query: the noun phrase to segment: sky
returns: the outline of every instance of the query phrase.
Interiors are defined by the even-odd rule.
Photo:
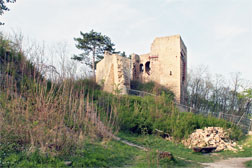
[[[37,40],[49,44],[64,42],[69,45],[69,50],[70,56],[79,52],[75,47],[74,37],[79,37],[80,31],[84,32],[88,32],[92,29],[110,37],[117,50],[124,51],[128,54],[135,53],[140,54],[149,53],[151,44],[155,37],[169,36],[176,34],[180,34],[187,48],[188,54],[188,68],[194,68],[200,65],[207,66],[211,74],[222,74],[227,76],[232,72],[241,72],[244,79],[252,80],[252,20],[252,0],[146,0],[18,0],[13,4],[9,4],[10,11],[1,16],[1,21],[5,22],[5,26],[0,26],[0,31],[8,32],[13,30],[21,31],[24,35]]]

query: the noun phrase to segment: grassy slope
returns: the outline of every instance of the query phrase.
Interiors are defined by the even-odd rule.
[[[165,140],[163,138],[151,135],[141,135],[139,136],[135,134],[131,134],[119,133],[119,136],[124,139],[139,145],[146,147],[151,150],[147,152],[140,151],[137,156],[136,159],[130,167],[156,167],[158,163],[160,167],[164,167],[168,166],[177,167],[201,167],[200,163],[211,162],[218,160],[223,159],[230,157],[252,157],[252,136],[246,138],[239,142],[239,144],[242,144],[244,151],[240,151],[236,153],[228,151],[221,152],[209,154],[204,154],[196,153],[180,144],[173,143]],[[172,161],[159,160],[157,156],[157,151],[166,152],[171,152],[176,160]],[[251,162],[247,162],[247,167],[251,166]]]
[[[251,168],[252,166],[252,161],[249,161],[245,163],[246,167],[250,167]]]
[[[144,146],[150,149],[151,150],[147,152],[143,152],[137,159],[132,167],[146,167],[150,166],[152,167],[157,165],[157,161],[162,166],[172,165],[174,167],[200,167],[200,162],[210,162],[216,159],[216,156],[208,156],[192,152],[192,150],[190,149],[185,148],[183,145],[170,142],[163,139],[163,138],[152,135],[148,135],[138,136],[133,134],[129,134],[121,133],[118,135],[122,138],[135,143],[139,145]],[[171,152],[176,160],[167,162],[160,160],[158,161],[157,157],[158,156],[157,151],[162,152]]]
[[[29,152],[29,145],[21,144],[20,137],[10,137],[18,140],[11,143],[0,143],[0,167],[66,167],[63,161],[71,161],[73,167],[119,167],[123,166],[136,167],[165,167],[169,166],[176,167],[199,167],[201,162],[210,162],[218,159],[220,155],[224,157],[235,156],[251,156],[251,147],[245,148],[245,152],[235,154],[227,152],[220,153],[219,156],[197,154],[179,144],[175,144],[164,140],[158,137],[151,135],[141,135],[120,133],[119,136],[131,142],[150,148],[150,151],[144,152],[116,141],[111,141],[92,139],[87,138],[79,148],[69,149],[70,155],[63,155],[54,156],[47,154],[42,154],[38,152]],[[229,125],[224,122],[209,118],[208,119],[188,114],[171,115],[169,118],[168,114],[173,113],[174,109],[167,102],[166,97],[160,97],[155,99],[152,97],[139,98],[141,97],[127,97],[120,101],[115,97],[111,100],[109,95],[109,100],[97,93],[95,93],[100,91],[96,87],[92,99],[98,104],[109,104],[106,106],[98,108],[98,110],[105,111],[104,109],[116,109],[122,116],[119,115],[121,126],[125,131],[129,130],[141,133],[151,132],[156,128],[166,130],[172,135],[179,138],[183,138],[186,134],[190,134],[195,128],[199,128],[210,124],[221,125]],[[1,73],[10,75],[16,80],[18,93],[28,94],[28,89],[32,90],[35,86],[35,90],[39,90],[43,87],[37,85],[32,79],[34,68],[21,54],[14,51],[7,59],[3,56],[6,51],[1,47],[1,61],[6,60],[9,66],[1,66]],[[27,124],[20,120],[23,114],[21,112],[20,115],[11,127],[17,130],[15,123],[19,122],[25,126],[30,125],[31,131],[36,131],[34,126],[45,129],[36,124],[43,124],[43,122],[38,122],[32,118],[27,118]],[[162,159],[158,159],[157,151],[169,151],[174,155],[175,161]],[[72,89],[79,93],[79,89],[83,91],[83,97],[87,97],[88,91],[84,89],[80,83],[74,82],[75,85],[71,86]],[[13,104],[12,98],[7,102],[5,97],[0,97],[3,105],[8,104],[13,113],[18,117],[16,109],[11,108]],[[145,91],[152,91],[156,93],[161,92],[158,88],[153,89],[154,84],[150,84]],[[33,102],[33,97],[30,104],[31,111],[37,112],[38,110],[33,110],[37,102]],[[36,72],[35,79],[41,79],[40,73]],[[63,100],[57,104],[63,104],[69,100]],[[43,98],[47,101],[47,96],[41,98],[39,94],[38,99]],[[65,127],[70,127],[71,123],[67,123]],[[88,88],[88,81],[83,83]],[[60,91],[56,93],[63,97]],[[25,129],[19,125],[21,131]],[[39,108],[44,110],[44,105]],[[38,133],[42,137],[46,137],[42,134]],[[80,100],[80,96],[75,99]],[[48,101],[48,105],[53,104]],[[67,110],[64,107],[62,111]],[[46,132],[45,135],[51,135]],[[48,89],[46,84],[44,87]],[[19,100],[27,100],[22,98]],[[54,119],[52,123],[56,123]],[[49,126],[48,130],[52,130]],[[11,139],[6,139],[10,142]],[[179,159],[183,158],[187,160]]]
[[[71,166],[74,167],[138,167],[165,167],[169,166],[176,167],[197,167],[201,166],[197,162],[193,157],[197,156],[198,159],[203,159],[204,156],[199,155],[191,156],[192,152],[182,147],[183,146],[173,144],[162,139],[158,137],[150,136],[137,136],[129,134],[120,134],[120,136],[126,138],[131,141],[145,146],[152,149],[150,151],[146,152],[138,149],[134,147],[129,146],[117,141],[88,141],[83,144],[83,148],[78,149],[70,156],[60,156],[54,157],[50,156],[42,155],[37,152],[29,154],[25,152],[16,152],[10,144],[9,148],[1,149],[0,156],[0,163],[1,167],[68,167],[64,165],[64,161],[70,161],[72,162]],[[168,151],[172,152],[175,157],[175,161],[165,160],[167,159],[158,159],[157,149],[164,151]],[[194,162],[190,162],[179,159],[178,156],[180,157],[188,155],[190,159],[194,160]]]
[[[85,143],[84,148],[78,151],[73,157],[68,157],[64,160],[71,160],[74,167],[87,166],[120,167],[124,166],[137,168],[140,167],[165,167],[169,166],[174,167],[202,167],[200,163],[207,162],[212,162],[216,160],[223,159],[229,157],[247,157],[251,156],[252,146],[252,137],[248,137],[240,142],[239,143],[244,145],[244,151],[236,153],[226,151],[212,154],[203,154],[195,153],[190,149],[185,148],[183,145],[170,142],[163,139],[163,138],[152,135],[146,135],[128,134],[120,132],[118,135],[121,138],[150,149],[150,150],[146,152],[138,149],[134,147],[131,147],[116,141],[105,141],[89,143]],[[168,160],[164,159],[158,159],[158,151],[166,151],[172,153],[175,159],[175,161]]]
[[[67,155],[57,156],[57,157],[42,155],[36,152],[34,153],[20,152],[14,149],[19,148],[14,144],[4,145],[0,146],[0,165],[3,167],[66,167],[63,161],[71,161],[73,167],[136,167],[176,167],[201,167],[200,163],[205,162],[212,162],[219,159],[230,157],[245,157],[252,156],[251,152],[252,150],[252,137],[248,137],[239,143],[244,144],[244,151],[236,153],[228,152],[221,152],[209,155],[195,153],[190,149],[185,148],[183,145],[170,142],[153,135],[142,135],[123,133],[121,132],[117,134],[121,138],[150,149],[148,152],[142,151],[134,147],[129,146],[117,141],[103,139],[102,141],[95,140],[86,140],[82,147],[75,150],[71,156]],[[174,161],[167,160],[165,159],[158,159],[157,150],[162,151],[171,152],[176,160]],[[251,161],[246,165],[251,166]]]

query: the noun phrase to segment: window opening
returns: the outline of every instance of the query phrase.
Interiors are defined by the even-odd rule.
[[[147,61],[145,65],[145,70],[148,75],[150,75],[150,68],[151,70],[150,65],[150,61]]]
[[[140,64],[140,72],[143,72],[144,71],[143,66],[143,64]]]
[[[182,78],[183,83],[186,79],[185,80],[186,72],[186,66],[185,61],[183,61],[183,65]]]

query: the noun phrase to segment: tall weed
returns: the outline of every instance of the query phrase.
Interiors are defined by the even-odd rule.
[[[13,48],[12,42],[2,38],[0,45],[0,58],[1,63],[0,74],[1,83],[0,92],[0,143],[13,143],[20,144],[24,147],[29,148],[29,151],[35,151],[38,149],[43,153],[49,153],[53,154],[62,153],[70,153],[80,144],[84,141],[86,136],[96,138],[111,137],[115,122],[116,116],[115,110],[108,110],[100,114],[95,101],[100,93],[99,87],[94,81],[89,79],[79,80],[70,77],[66,78],[59,78],[53,81],[48,80],[42,75],[45,70],[35,63],[28,62],[23,53]]]

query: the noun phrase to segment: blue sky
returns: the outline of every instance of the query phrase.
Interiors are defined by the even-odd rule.
[[[207,66],[212,74],[218,73],[228,76],[230,72],[241,72],[243,77],[252,81],[252,41],[252,0],[146,0],[35,0],[17,0],[17,3],[9,5],[11,10],[3,15],[1,19],[6,25],[0,27],[0,30],[7,32],[13,29],[21,31],[24,35],[49,44],[65,41],[69,44],[71,54],[78,53],[74,45],[73,37],[78,37],[80,31],[87,32],[93,29],[109,36],[116,45],[117,50],[124,51],[128,54],[135,53],[141,54],[149,52],[151,44],[155,37],[181,34],[188,50],[189,69],[202,64]]]

